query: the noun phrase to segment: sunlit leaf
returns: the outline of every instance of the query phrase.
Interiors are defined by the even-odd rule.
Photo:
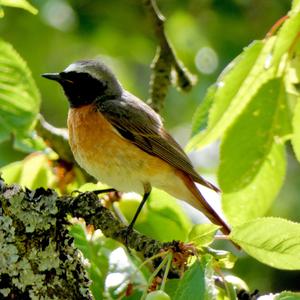
[[[285,291],[284,292],[280,292],[282,293],[276,295],[274,299],[277,300],[300,300],[300,293]]]
[[[18,140],[20,145],[26,136],[30,136],[39,110],[40,100],[40,96],[27,65],[10,44],[0,40],[0,111],[0,140],[8,139],[11,133]],[[26,146],[23,150],[28,150]]]
[[[264,83],[258,91],[247,108],[227,131],[221,145],[221,161],[218,172],[219,183],[223,192],[228,193],[236,192],[249,184],[258,173],[268,157],[275,139],[290,133],[289,119],[285,116],[287,113],[286,97],[282,80],[283,79],[277,78]]]
[[[214,258],[212,262],[212,263],[215,267],[220,268],[230,269],[234,267],[236,260],[237,262],[237,257],[232,253],[228,251],[222,250],[218,250],[211,248],[207,248],[206,251],[208,253]]]
[[[24,9],[33,14],[37,14],[38,12],[38,10],[27,1],[25,0],[0,0],[0,5],[7,6]]]
[[[265,218],[256,219],[238,226],[233,226],[230,237],[234,242],[241,246],[243,250],[256,259],[266,264],[275,268],[289,270],[300,270],[300,224],[279,218],[269,217]]]
[[[272,54],[272,59],[276,64],[281,59],[283,55],[287,52],[294,42],[299,32],[300,26],[300,7],[296,5],[295,5],[294,9],[290,11],[289,16],[289,18],[284,22],[277,35],[276,43],[274,49],[273,56]]]
[[[215,234],[220,227],[214,224],[198,224],[194,226],[189,234],[189,242],[193,242],[197,247],[200,247],[207,246],[213,242]]]
[[[0,5],[0,18],[3,18],[4,16],[4,11],[2,7]]]
[[[300,160],[300,101],[298,101],[294,111],[293,122],[293,128],[292,143],[294,151],[299,162]]]
[[[272,38],[266,42],[258,41],[252,44],[236,59],[225,70],[225,74],[219,78],[217,83],[218,89],[216,92],[214,99],[214,103],[210,110],[207,129],[203,132],[193,137],[189,143],[188,148],[189,150],[202,147],[215,140],[230,126],[237,116],[241,113],[248,103],[256,93],[260,86],[274,76],[274,69],[271,67],[265,70],[265,63],[276,39]]]
[[[192,129],[192,136],[193,136],[198,133],[202,130],[207,126],[207,123],[209,111],[213,103],[214,98],[217,90],[217,85],[215,84],[208,88],[206,95],[202,102],[197,109],[194,115],[193,114]]]
[[[300,0],[293,0],[292,3],[292,5],[291,10],[295,11],[299,11],[300,7]]]
[[[6,182],[10,184],[17,183],[21,185],[30,189],[35,189],[41,187],[47,188],[53,186],[55,181],[55,177],[50,167],[48,157],[41,153],[37,153],[27,157],[21,161],[12,163],[2,168],[1,171]]]
[[[230,282],[236,289],[237,290],[242,290],[249,291],[249,288],[247,284],[240,278],[236,276],[232,275],[226,275],[225,278],[226,282]]]
[[[259,172],[247,186],[237,192],[227,193],[223,193],[222,198],[222,207],[228,221],[231,225],[240,224],[246,222],[257,217],[264,216],[272,204],[283,183],[286,170],[286,163],[284,145],[274,143],[270,153],[266,158]]]

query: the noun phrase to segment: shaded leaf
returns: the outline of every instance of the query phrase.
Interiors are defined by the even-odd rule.
[[[101,243],[98,241],[94,241],[88,238],[85,230],[85,226],[81,224],[75,224],[70,227],[69,233],[75,238],[75,246],[82,251],[83,255],[89,261],[89,265],[87,268],[89,277],[92,281],[91,290],[95,299],[98,300],[103,299],[104,287],[106,275],[108,271],[109,265],[108,257],[106,256],[100,251],[101,247]]]
[[[238,226],[233,226],[229,238],[242,247],[242,249],[250,255],[263,263],[275,268],[289,270],[300,270],[300,224],[279,218],[269,217],[267,218],[262,218],[256,219]]]
[[[214,271],[212,267],[212,258],[210,254],[206,254],[201,257],[201,261],[197,260],[194,263],[184,274],[183,278],[179,282],[176,292],[172,299],[177,300],[211,300],[215,298],[216,289],[214,283]]]
[[[199,260],[197,260],[184,274],[183,278],[180,281],[174,297],[174,300],[204,300],[205,290],[205,273],[203,268]]]
[[[164,289],[167,294],[172,298],[170,299],[174,299],[174,297],[176,293],[176,291],[180,282],[180,279],[168,279],[166,282],[165,289]]]

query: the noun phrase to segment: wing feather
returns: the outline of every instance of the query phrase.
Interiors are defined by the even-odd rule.
[[[164,129],[160,118],[150,107],[134,96],[126,93],[123,97],[126,99],[113,99],[96,102],[96,106],[98,111],[103,114],[106,119],[114,126],[123,137],[129,140],[138,147],[151,155],[157,156],[174,167],[190,175],[193,180],[216,191],[220,190],[200,176],[194,169],[190,160],[180,146]]]

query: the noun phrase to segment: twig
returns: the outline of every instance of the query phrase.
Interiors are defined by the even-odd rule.
[[[171,71],[174,70],[176,75],[176,80],[173,84],[178,88],[185,91],[189,91],[192,87],[195,81],[194,76],[190,74],[181,61],[177,57],[165,33],[164,26],[165,18],[159,10],[155,0],[144,0],[144,4],[150,17],[159,45],[151,66],[152,70],[150,85],[150,98],[149,103],[153,108],[155,110],[159,112],[163,107],[163,103],[167,93],[168,88],[172,82],[171,81]]]
[[[60,159],[66,162],[76,166],[81,169],[82,173],[87,181],[92,182],[96,182],[95,178],[90,175],[83,169],[79,166],[75,160],[68,141],[68,132],[66,128],[59,128],[55,127],[47,122],[42,115],[39,115],[35,129],[36,129],[38,135],[43,138],[43,139],[48,146],[57,153]]]
[[[42,115],[39,115],[36,126],[35,128],[39,136],[41,136],[48,146],[54,150],[59,156],[61,159],[67,162],[71,163],[75,163],[75,160],[71,151],[68,141],[68,133],[66,128],[57,128],[53,126],[46,121]]]

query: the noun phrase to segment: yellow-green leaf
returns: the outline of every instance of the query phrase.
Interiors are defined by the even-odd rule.
[[[269,217],[267,218],[262,218],[256,219],[238,226],[233,226],[229,238],[242,247],[242,249],[250,255],[263,263],[275,268],[289,270],[300,270],[300,224],[279,218]]]

